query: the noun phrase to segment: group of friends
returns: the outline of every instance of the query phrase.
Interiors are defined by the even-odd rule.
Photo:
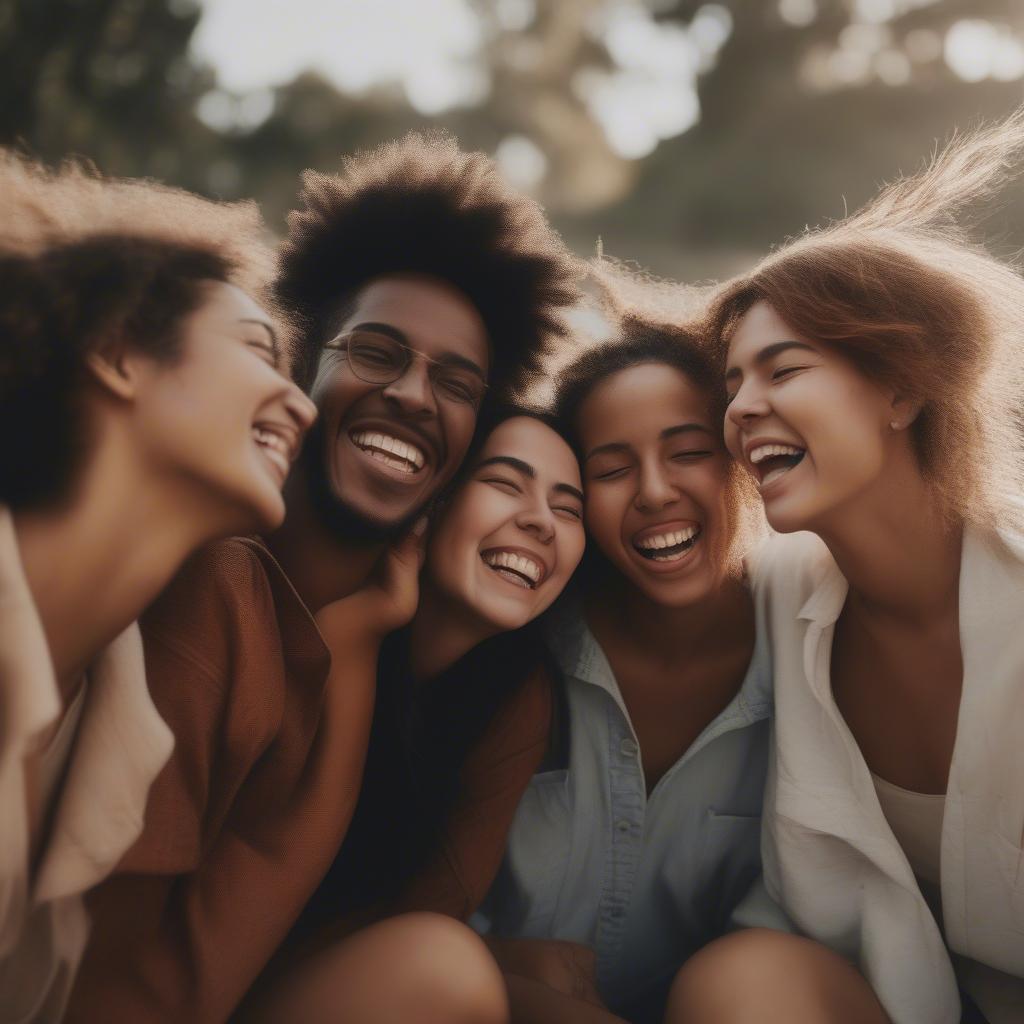
[[[337,174],[306,172],[285,239],[275,247],[253,203],[220,203],[151,182],[107,179],[74,162],[54,170],[7,151],[0,168],[0,1022],[419,1024],[1021,1023],[1024,1002],[1024,277],[971,230],[970,212],[1005,187],[1024,158],[1024,112],[955,140],[920,173],[888,186],[860,212],[786,242],[737,279],[695,287],[572,256],[536,203],[508,186],[491,160],[441,135],[416,135],[346,158]],[[598,308],[608,336],[592,340],[576,309]]]

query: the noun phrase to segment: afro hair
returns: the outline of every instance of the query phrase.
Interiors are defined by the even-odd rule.
[[[411,133],[403,138],[344,159],[340,175],[306,171],[299,199],[303,207],[289,216],[289,235],[282,249],[276,286],[280,302],[298,317],[305,333],[295,379],[309,387],[323,346],[360,288],[379,276],[395,273],[423,273],[445,280],[464,294],[480,313],[489,337],[492,352],[491,393],[509,394],[538,372],[548,346],[567,331],[560,313],[578,301],[578,263],[546,220],[538,203],[512,190],[500,176],[494,162],[483,153],[464,153],[448,135]]]

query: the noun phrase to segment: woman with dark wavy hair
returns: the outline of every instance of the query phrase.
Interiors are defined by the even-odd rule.
[[[0,804],[5,828],[0,850],[0,1003],[5,1021],[60,1020],[90,927],[80,897],[106,875],[138,834],[150,784],[171,752],[172,738],[148,696],[136,618],[193,550],[217,535],[278,525],[285,515],[281,489],[314,408],[289,378],[288,329],[257,301],[273,264],[252,204],[223,205],[149,183],[107,180],[72,165],[54,174],[10,153],[0,153],[0,660]]]
[[[1024,1020],[1024,618],[1024,430],[1024,282],[1017,268],[990,255],[956,217],[971,203],[994,196],[1024,152],[1024,111],[1003,123],[956,140],[917,177],[897,181],[858,214],[792,241],[721,292],[710,314],[711,337],[720,346],[730,401],[725,421],[729,449],[758,485],[769,523],[782,534],[767,546],[755,592],[770,616],[776,691],[776,731],[765,810],[765,882],[802,931],[853,959],[871,982],[892,1021],[952,1024],[963,1019]],[[723,955],[722,978],[735,987],[735,964]]]

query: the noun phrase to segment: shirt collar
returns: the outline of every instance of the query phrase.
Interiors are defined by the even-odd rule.
[[[589,628],[584,615],[581,596],[576,588],[568,588],[548,614],[545,625],[549,647],[563,675],[605,690],[625,712],[625,706],[613,671],[603,650]],[[740,689],[712,725],[731,725],[735,719],[741,724],[751,724],[771,714],[772,700],[771,661],[767,646],[767,638],[760,630],[755,640],[755,650]]]

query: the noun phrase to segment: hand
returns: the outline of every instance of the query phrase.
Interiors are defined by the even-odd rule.
[[[487,943],[499,965],[506,974],[527,978],[544,984],[564,995],[604,1008],[604,1003],[596,988],[596,954],[592,948],[578,943],[559,940],[487,938]]]
[[[384,553],[365,584],[350,595],[326,605],[316,613],[315,619],[330,648],[334,650],[336,641],[341,649],[350,642],[354,634],[363,634],[378,642],[388,634],[406,625],[415,613],[419,595],[418,578],[424,555],[424,536],[428,520],[421,518],[409,533]]]

